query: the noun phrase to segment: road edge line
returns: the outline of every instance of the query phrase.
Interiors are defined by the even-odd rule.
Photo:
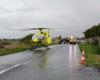
[[[22,64],[19,64],[12,66],[1,71],[0,70],[0,75],[10,70],[20,66]]]

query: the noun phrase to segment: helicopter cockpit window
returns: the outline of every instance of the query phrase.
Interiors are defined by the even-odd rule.
[[[39,35],[36,37],[40,40],[44,39],[46,37],[42,34],[40,35]]]

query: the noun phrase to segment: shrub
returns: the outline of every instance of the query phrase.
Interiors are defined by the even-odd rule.
[[[100,55],[100,46],[98,46],[96,52],[96,53]]]

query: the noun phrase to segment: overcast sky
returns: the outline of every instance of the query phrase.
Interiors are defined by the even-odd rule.
[[[82,36],[84,31],[94,25],[100,23],[100,0],[0,0],[0,38],[19,38],[25,36],[25,35],[30,33],[31,32],[18,31],[8,30],[11,29],[27,28],[32,27],[56,27],[60,28],[62,27],[67,29],[61,30],[59,30],[51,31],[51,34],[56,36],[57,35],[70,36],[68,35]]]

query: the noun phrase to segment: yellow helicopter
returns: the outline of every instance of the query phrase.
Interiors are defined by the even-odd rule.
[[[49,30],[50,28],[30,28],[30,30],[38,30],[40,31],[36,31],[38,32],[32,36],[32,42],[31,40],[32,44],[32,48],[35,49],[41,47],[45,47],[47,51],[49,48],[48,46],[52,44],[52,39],[49,33]],[[48,29],[48,31],[42,31],[45,29],[47,30]]]
[[[26,29],[12,29],[15,30],[21,30],[25,31],[32,30],[38,30],[32,37],[31,44],[32,42],[31,46],[32,44],[32,49],[35,49],[41,47],[45,47],[47,51],[49,48],[48,46],[52,44],[52,39],[49,33],[49,29],[52,29],[50,28],[28,28]]]

